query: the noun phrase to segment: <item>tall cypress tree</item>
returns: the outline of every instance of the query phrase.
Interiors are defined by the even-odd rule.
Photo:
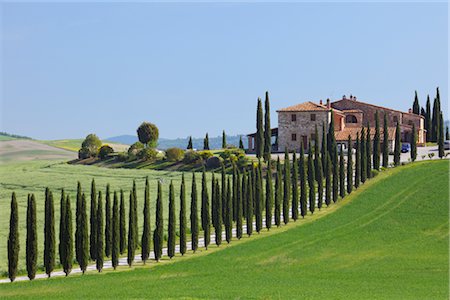
[[[265,216],[266,220],[265,224],[267,229],[270,230],[271,226],[272,226],[273,206],[273,190],[272,177],[271,162],[269,159],[268,162],[266,174],[266,186],[265,193],[266,199],[265,203],[266,205]],[[298,196],[297,194],[297,198],[298,200]],[[298,202],[297,205],[298,207]]]
[[[36,219],[36,205],[35,198],[34,194],[28,196],[27,215],[27,226],[26,249],[26,263],[27,273],[30,280],[33,280],[35,277],[37,265],[37,242]]]
[[[230,179],[228,176],[227,181],[227,189],[226,187],[227,193],[227,198],[226,205],[227,203],[226,212],[225,227],[226,239],[227,243],[230,243],[232,236],[232,214],[233,216],[232,206],[231,189],[232,189],[230,181]]]
[[[203,149],[206,150],[210,150],[209,141],[209,137],[207,132],[204,139],[204,144]]]
[[[318,189],[317,187],[318,193],[318,207],[319,211],[322,207],[323,205],[323,191],[324,187],[323,180],[323,174],[322,159],[317,155],[315,159],[316,161],[317,159],[317,165],[316,169],[317,175],[316,180],[318,184]]]
[[[215,187],[216,189],[215,180],[215,175],[213,171],[211,174],[211,223],[215,230],[217,222],[216,221],[216,211],[217,207],[216,198]]]
[[[193,172],[192,180],[191,201],[191,212],[190,216],[191,232],[191,242],[192,250],[195,252],[198,248],[198,240],[199,230],[198,225],[197,196],[196,182],[195,177],[195,173]]]
[[[51,276],[51,272],[54,270],[55,260],[55,239],[54,208],[53,195],[51,191],[50,192],[47,187],[46,191],[45,208],[44,233],[44,261],[45,271],[49,278]]]
[[[167,249],[168,255],[170,259],[174,256],[175,256],[175,250],[176,228],[176,220],[175,207],[175,203],[174,188],[172,180],[169,187],[169,218],[168,223],[169,221],[168,228],[168,242]]]
[[[414,114],[415,114],[419,115],[420,111],[420,107],[418,98],[417,91],[415,91],[415,96],[412,108]]]
[[[428,94],[427,97],[426,107],[425,122],[425,129],[427,130],[426,139],[427,142],[431,141],[431,137],[432,119],[431,107],[430,98]]]
[[[242,197],[241,201],[242,205],[242,218],[244,219],[246,218],[247,206],[247,189],[248,189],[247,185],[248,181],[247,176],[247,172],[245,168],[244,168],[242,177],[241,181],[242,181],[241,185],[242,191]]]
[[[328,136],[327,134],[328,142],[327,140],[328,146],[328,151],[330,152],[330,156],[333,166],[333,175],[337,169],[338,162],[337,145],[335,137],[334,120],[334,113],[335,112],[331,111],[331,120],[329,125]]]
[[[65,238],[64,234],[66,226],[65,223],[66,202],[66,199],[64,189],[61,190],[60,207],[60,212],[59,233],[59,244],[58,248],[59,252],[59,259],[62,266],[65,258],[64,247],[64,238]]]
[[[353,166],[352,143],[353,145],[351,137],[349,134],[348,139],[348,147],[347,166],[347,193],[349,194],[352,192],[353,188]]]
[[[215,211],[216,218],[215,223],[216,221],[215,230],[215,242],[218,247],[221,244],[222,240],[222,207],[220,189],[218,180],[216,178],[215,183],[215,190],[214,188],[215,194],[215,202],[216,200]],[[241,224],[241,232],[242,230],[242,222]]]
[[[366,162],[367,163],[366,170],[366,176],[367,178],[371,178],[372,176],[371,169],[372,171],[372,145],[370,133],[370,126],[368,122],[367,126],[367,130],[366,147],[366,157],[367,155]]]
[[[239,149],[245,150],[244,149],[244,145],[242,140],[242,136],[240,136],[239,145]]]
[[[284,182],[283,209],[283,221],[286,225],[289,221],[289,204],[291,200],[291,175],[289,157],[288,151],[286,148],[285,152],[284,165]]]
[[[105,213],[105,255],[106,257],[110,257],[111,253],[112,230],[111,229],[111,204],[110,191],[110,187],[109,182],[106,187],[106,192]]]
[[[87,209],[86,198],[84,192],[82,195],[82,202],[80,218],[81,224],[81,229],[80,227],[81,232],[80,236],[81,236],[80,246],[81,252],[79,264],[80,264],[80,268],[84,274],[86,270],[87,266],[89,262],[89,232],[88,228]]]
[[[359,132],[357,132],[356,145],[355,164],[355,188],[357,188],[360,186],[361,172],[361,147],[360,143]]]
[[[302,218],[304,218],[307,213],[307,192],[306,181],[307,183],[306,172],[307,174],[306,167],[304,149],[303,143],[301,141],[300,146],[300,158],[299,163],[300,185],[300,210]],[[325,152],[328,153],[328,151]]]
[[[135,219],[133,214],[134,210],[133,208],[134,204],[134,194],[131,190],[130,192],[129,201],[129,216],[128,237],[127,262],[130,267],[131,267],[134,260],[135,252],[135,246],[136,244],[134,240],[135,237],[134,232],[134,223]]]
[[[137,249],[139,245],[138,230],[138,222],[137,203],[137,194],[136,183],[134,179],[133,182],[133,187],[132,191],[133,195],[133,219],[134,217],[133,224],[133,238],[135,245],[134,244],[134,249]]]
[[[264,159],[266,162],[270,160],[271,154],[271,134],[270,113],[270,108],[269,95],[268,91],[266,91],[265,98],[265,110],[264,131]]]
[[[445,154],[444,151],[444,132],[443,127],[444,129],[444,124],[442,112],[440,112],[439,115],[439,123],[438,148],[438,156],[441,158],[443,158]]]
[[[401,134],[399,122],[398,121],[396,128],[395,140],[394,155],[394,165],[399,167],[400,163],[401,143]]]
[[[69,194],[66,197],[65,211],[64,214],[65,219],[64,224],[65,224],[63,234],[64,239],[63,242],[63,250],[64,258],[62,262],[63,270],[68,277],[72,269],[73,253],[73,238],[72,213]]]
[[[188,141],[187,150],[192,150],[193,148],[192,136],[190,136]]]
[[[248,236],[251,236],[253,229],[253,185],[252,178],[253,178],[249,172],[247,188],[247,195],[246,200],[247,198],[247,203],[246,208],[247,206],[246,217],[246,231]],[[227,219],[225,219],[225,226],[227,226]]]
[[[115,270],[118,265],[119,255],[120,238],[119,223],[119,205],[118,200],[117,193],[118,192],[114,191],[114,196],[112,214],[112,242],[111,249],[112,265],[114,269]]]
[[[382,163],[383,167],[387,168],[389,165],[389,138],[388,129],[387,116],[385,112],[384,116],[383,135],[383,159]]]
[[[411,149],[410,153],[411,157],[411,161],[415,161],[417,157],[417,134],[415,125],[413,122],[412,134]]]
[[[163,216],[162,193],[162,186],[160,181],[158,181],[158,189],[157,196],[156,209],[155,228],[153,236],[153,242],[155,259],[158,263],[161,258],[162,254],[163,238]]]
[[[440,110],[440,106],[438,98],[437,97],[434,99],[432,115],[431,128],[431,136],[430,141],[433,142],[437,142],[438,136],[439,118]]]
[[[263,158],[264,150],[264,137],[263,120],[263,116],[262,103],[260,98],[258,98],[257,103],[257,114],[256,118],[257,122],[256,126],[257,128],[255,145],[256,147],[256,154],[257,158]]]
[[[237,172],[237,205],[236,212],[237,210],[236,227],[236,236],[238,239],[242,238],[242,229],[243,231],[242,225],[243,227],[242,220],[243,216],[242,203],[243,198],[242,194],[241,183],[241,178],[239,170]]]
[[[144,264],[145,264],[149,257],[151,244],[151,236],[150,213],[150,209],[149,188],[150,190],[149,184],[148,177],[146,177],[145,185],[144,198],[143,221],[143,229],[141,241],[141,258]]]
[[[222,204],[222,220],[225,220],[226,203],[226,196],[227,198],[226,191],[226,173],[225,166],[222,162],[221,164],[221,188],[222,192],[221,196]]]
[[[235,222],[237,215],[237,209],[236,211],[237,205],[237,169],[236,164],[232,163],[233,172],[232,177],[232,203],[233,219]]]
[[[360,178],[361,183],[364,183],[366,181],[367,177],[367,156],[366,152],[367,148],[366,143],[366,138],[365,129],[363,126],[361,129],[360,152],[361,156],[361,166],[360,164],[361,172],[360,171],[361,179]]]
[[[121,255],[125,252],[125,248],[127,248],[126,233],[126,217],[124,195],[122,188],[120,191],[120,209],[119,216],[120,220],[119,221],[119,238],[120,236],[119,251]]]
[[[104,232],[103,213],[102,194],[100,190],[98,195],[97,212],[97,225],[96,223],[97,229],[97,235],[96,244],[97,248],[96,255],[96,269],[100,272],[101,272],[103,268],[104,258]],[[130,240],[130,245],[132,246],[134,245]],[[132,193],[131,195],[130,193],[130,203],[131,201]],[[130,262],[129,263],[131,266]]]
[[[326,154],[328,151],[327,141],[326,128],[324,121],[322,124],[322,138],[321,155],[323,171],[324,175],[326,172],[326,164],[327,160],[326,158]]]
[[[184,174],[183,172],[180,190],[180,213],[179,217],[180,221],[180,251],[181,255],[185,254],[187,249],[186,228],[186,222],[187,224],[186,217],[186,200],[185,179]]]
[[[331,182],[332,178],[331,165],[331,161],[329,153],[327,151],[326,156],[326,169],[325,176],[326,180],[325,189],[325,202],[327,206],[329,206],[331,202],[331,194],[332,186]]]
[[[339,189],[340,193],[340,197],[344,199],[346,191],[345,186],[345,173],[346,175],[345,168],[345,161],[342,146],[341,147],[339,165],[339,173],[340,187]],[[349,151],[350,152],[351,152],[350,148]]]
[[[445,137],[446,140],[450,140],[450,135],[449,128],[450,127],[446,126]]]
[[[82,196],[82,191],[80,182],[77,183],[76,214],[76,219],[75,240],[75,249],[76,261],[80,263],[81,247],[81,227],[80,229],[81,223],[81,219],[80,221],[81,216]]]
[[[299,180],[298,175],[298,164],[296,154],[294,150],[292,153],[293,158],[292,179],[292,204],[291,208],[292,218],[295,222],[298,218],[299,196],[299,188],[298,184]]]
[[[96,260],[96,240],[97,236],[96,229],[97,228],[96,224],[97,220],[96,216],[97,202],[97,193],[96,188],[95,179],[92,179],[91,185],[90,210],[90,256],[92,260]]]
[[[207,186],[206,175],[205,170],[203,167],[202,180],[202,196],[201,213],[202,227],[204,234],[204,245],[207,251],[208,246],[210,242],[210,208],[208,191]]]
[[[334,203],[337,202],[338,198],[339,190],[338,192],[339,186],[339,164],[337,164],[335,165],[332,161],[332,171],[333,175],[332,182],[332,199]]]
[[[277,169],[275,185],[275,201],[274,218],[275,224],[278,228],[281,224],[281,209],[282,189],[282,172],[280,160],[280,159],[278,155],[277,164]]]
[[[18,266],[18,257],[20,249],[19,236],[18,225],[19,227],[18,220],[18,208],[17,203],[16,196],[15,192],[12,193],[11,204],[10,221],[8,241],[8,273],[9,279],[13,282],[17,276]]]
[[[308,150],[308,176],[309,196],[309,209],[312,215],[314,213],[315,209],[316,202],[315,189],[315,168],[313,158],[311,143],[309,143]]]
[[[255,184],[256,190],[256,194],[255,219],[256,223],[255,225],[257,233],[261,232],[262,226],[262,206],[263,208],[262,201],[263,197],[262,182],[262,178],[261,161],[259,161],[257,170],[256,171],[256,186]]]
[[[376,171],[380,169],[380,128],[378,111],[376,111],[375,116],[375,133],[373,143],[373,167]],[[349,145],[349,149],[351,149],[350,147]]]
[[[222,138],[222,149],[226,149],[227,147],[226,135],[224,130],[223,129]]]

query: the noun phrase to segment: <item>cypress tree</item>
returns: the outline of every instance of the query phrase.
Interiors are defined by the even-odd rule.
[[[150,213],[150,209],[149,188],[149,184],[148,177],[146,177],[145,186],[144,198],[143,221],[143,229],[141,243],[141,258],[144,264],[145,264],[148,259],[150,254],[151,240],[151,236]]]
[[[388,137],[389,137],[388,133],[388,129],[387,116],[385,112],[384,117],[383,136],[383,161],[382,163],[383,167],[387,168],[389,165],[389,142]]]
[[[202,227],[204,234],[204,245],[207,251],[208,246],[210,242],[210,210],[209,197],[207,187],[207,185],[205,169],[203,167],[202,180],[202,196],[201,213]]]
[[[368,122],[367,126],[367,130],[366,147],[366,157],[367,155],[366,164],[367,162],[366,171],[367,175],[366,176],[367,178],[371,178],[372,176],[371,170],[372,170],[372,148],[372,144],[370,134],[370,126]]]
[[[309,196],[309,209],[312,215],[314,213],[315,209],[316,202],[315,191],[315,169],[312,152],[311,143],[309,143],[308,150],[308,176]]]
[[[334,122],[334,114],[332,110],[331,113],[331,121],[329,125],[328,138],[328,142],[327,140],[328,146],[328,150],[330,153],[330,157],[333,164],[333,173],[335,173],[338,164],[337,145],[335,137]]]
[[[307,182],[306,173],[306,167],[303,143],[301,141],[300,146],[300,158],[299,163],[300,185],[300,210],[302,218],[304,218],[307,213],[307,193],[306,180]]]
[[[96,188],[95,179],[92,179],[91,185],[90,204],[90,256],[92,260],[96,260],[96,240],[97,236],[96,229],[97,228],[96,224],[97,220],[96,216],[97,202],[97,193]]]
[[[134,217],[133,224],[133,240],[135,244],[134,247],[135,251],[137,249],[139,245],[138,230],[138,223],[137,204],[137,194],[136,183],[134,179],[133,182],[133,187],[132,191],[133,195],[133,219]]]
[[[253,192],[253,202],[252,211],[254,217],[256,214],[256,202],[257,198],[256,191],[257,180],[256,175],[257,168],[255,167],[254,166],[251,170],[252,181],[254,185],[252,192]]]
[[[427,142],[431,141],[431,132],[432,124],[431,107],[430,98],[428,94],[427,97],[426,107],[425,124],[425,129],[427,130],[426,139]]]
[[[240,136],[239,145],[239,149],[245,150],[244,149],[244,145],[242,140],[242,136]]]
[[[270,114],[270,110],[269,95],[268,91],[266,91],[265,98],[265,106],[264,135],[264,159],[266,162],[270,160],[271,156],[271,133]]]
[[[212,225],[214,228],[215,229],[217,223],[216,220],[216,208],[217,210],[216,196],[215,187],[216,189],[215,182],[215,175],[213,171],[211,174],[212,175],[211,178],[211,221]]]
[[[241,182],[242,191],[241,196],[242,196],[241,200],[242,214],[242,218],[246,218],[247,204],[247,181],[248,183],[247,177],[247,173],[245,167],[243,172],[242,179],[242,184]]]
[[[198,237],[199,233],[198,222],[197,199],[197,192],[196,185],[195,174],[193,171],[192,181],[191,202],[191,212],[190,216],[191,228],[191,243],[192,249],[195,253],[198,247]]]
[[[431,136],[430,141],[433,142],[437,142],[438,137],[439,117],[440,110],[438,100],[436,97],[434,100],[433,106],[431,130]]]
[[[204,139],[204,145],[203,149],[206,150],[210,150],[209,143],[209,137],[207,132]]]
[[[64,234],[66,226],[65,221],[66,201],[66,199],[64,189],[61,190],[60,207],[60,212],[59,233],[59,244],[58,248],[59,252],[59,259],[62,266],[65,258],[64,247],[64,238],[65,238]]]
[[[356,146],[355,163],[355,188],[357,188],[360,186],[361,172],[361,149],[360,143],[359,132],[357,132]]]
[[[281,224],[281,209],[282,189],[282,172],[281,165],[279,157],[278,156],[277,165],[277,169],[275,185],[275,214],[274,218],[275,224],[278,228]]]
[[[243,227],[242,220],[243,216],[242,207],[242,199],[241,178],[240,173],[241,172],[237,171],[237,206],[236,231],[236,236],[239,240],[242,236],[242,229],[243,231],[242,225]]]
[[[450,140],[450,137],[449,128],[450,127],[446,126],[446,130],[445,137],[446,140]]]
[[[376,171],[380,169],[380,129],[378,111],[376,111],[375,116],[375,133],[373,143],[373,167]],[[351,149],[350,147],[349,145],[349,149]]]
[[[401,139],[401,135],[399,122],[398,121],[396,128],[395,142],[394,155],[394,164],[395,166],[399,166],[400,164]]]
[[[189,139],[187,147],[187,150],[192,150],[193,148],[192,136],[190,136]]]
[[[419,115],[420,111],[420,107],[418,98],[417,91],[415,91],[415,96],[412,109],[414,114],[415,114]]]
[[[18,208],[17,204],[16,195],[14,191],[12,194],[11,202],[10,221],[8,241],[8,276],[12,283],[14,281],[17,275],[18,267],[18,257],[20,249],[18,225]]]
[[[30,194],[28,199],[27,214],[27,226],[26,249],[26,263],[27,273],[30,280],[33,280],[35,277],[37,265],[37,242],[36,219],[36,203],[34,194]]]
[[[257,114],[256,118],[257,122],[256,126],[257,128],[255,145],[256,147],[256,154],[257,158],[263,158],[264,150],[264,139],[263,120],[263,116],[262,103],[260,98],[258,98],[257,103]]]
[[[80,259],[81,253],[81,231],[81,227],[80,229],[81,223],[80,219],[81,217],[82,195],[82,191],[80,182],[77,183],[76,214],[76,219],[75,240],[75,249],[76,261],[80,263],[81,257]]]
[[[233,163],[232,162],[233,169],[232,182],[232,199],[233,221],[235,221],[237,217],[237,175],[237,169],[235,164]]]
[[[295,222],[298,218],[299,196],[299,190],[298,181],[299,183],[298,174],[298,164],[295,151],[292,152],[293,157],[292,182],[292,206],[291,208],[292,218]]]
[[[411,161],[413,162],[416,160],[417,156],[417,134],[415,125],[413,122],[412,134],[411,149],[410,153],[411,157]]]
[[[216,218],[215,223],[216,221],[215,230],[215,242],[218,247],[221,244],[222,240],[222,217],[221,212],[222,214],[221,197],[219,183],[217,179],[215,181],[215,190],[214,188],[215,194],[215,202],[216,200],[215,211]],[[241,226],[241,232],[242,230],[242,224]],[[239,235],[238,238],[240,238]]]
[[[226,191],[226,175],[225,166],[222,162],[221,165],[221,185],[222,195],[221,193],[222,199],[222,220],[225,220],[225,214],[227,205],[226,202],[227,201],[226,196],[227,198]]]
[[[180,190],[180,217],[179,215],[180,223],[180,250],[181,256],[185,254],[187,249],[186,228],[186,198],[185,183],[185,179],[184,174],[183,172]]]
[[[269,159],[268,162],[266,174],[266,188],[265,192],[266,200],[265,198],[266,209],[265,214],[266,220],[265,224],[267,229],[270,230],[271,226],[272,226],[273,206],[273,190],[272,177],[271,162]],[[297,194],[297,198],[298,200],[298,196]],[[297,206],[298,208],[298,204],[297,202]],[[295,171],[295,166],[294,169]]]
[[[333,175],[332,182],[332,199],[335,204],[336,201],[337,203],[339,191],[338,193],[339,185],[339,164],[335,165],[332,162],[332,171]]]
[[[120,237],[119,250],[120,254],[122,254],[125,252],[125,248],[127,248],[126,233],[126,222],[124,194],[122,188],[120,191],[120,209],[119,216],[120,214],[119,227],[119,239]]]
[[[256,171],[256,186],[255,184],[256,190],[256,201],[255,212],[256,230],[258,234],[261,231],[262,227],[262,208],[263,206],[262,201],[263,197],[262,182],[262,178],[261,161],[259,161],[257,170]]]
[[[112,214],[112,242],[111,249],[112,265],[114,269],[115,270],[118,265],[119,255],[120,238],[119,223],[119,205],[118,200],[117,193],[118,192],[114,191],[114,196]]]
[[[175,203],[174,188],[172,180],[169,187],[169,214],[168,235],[168,243],[167,247],[168,255],[170,259],[174,256],[175,256],[175,250],[176,228],[176,222],[175,207]]]
[[[329,153],[326,153],[326,170],[325,175],[326,173],[325,196],[325,203],[328,207],[330,205],[331,201],[331,188],[332,190],[331,183],[331,175],[332,177],[331,170],[331,161]]]
[[[100,272],[101,272],[103,268],[104,258],[104,232],[103,213],[102,194],[100,190],[98,195],[97,212],[97,225],[96,223],[97,229],[97,235],[96,244],[97,248],[96,259],[96,269]],[[133,243],[130,242],[130,245],[133,246]],[[130,193],[130,203],[131,201],[131,195]],[[129,261],[130,267],[131,265]]]
[[[322,126],[322,138],[321,155],[322,161],[323,173],[326,174],[326,164],[327,160],[326,158],[326,154],[328,150],[327,141],[327,137],[325,128],[325,124],[323,121]]]
[[[227,193],[227,200],[226,205],[227,203],[226,212],[225,227],[226,239],[227,243],[230,243],[232,236],[232,214],[233,214],[232,210],[232,206],[231,187],[230,179],[228,176],[227,181],[227,189],[226,187]]]
[[[246,226],[247,236],[251,236],[253,229],[253,194],[254,196],[253,189],[253,178],[254,177],[249,174],[248,178],[247,191],[247,203],[246,222]],[[227,220],[224,225],[227,226],[226,224]],[[252,168],[254,168],[253,165]]]
[[[349,194],[352,192],[353,188],[353,157],[351,149],[352,149],[352,140],[350,135],[349,134],[348,141],[348,149],[349,149],[347,157],[347,193]]]
[[[134,235],[134,222],[135,220],[133,214],[134,208],[133,210],[134,202],[134,194],[131,190],[130,192],[129,201],[129,216],[128,237],[128,241],[127,262],[130,267],[131,267],[134,260],[135,252],[135,244],[136,244],[134,240],[135,236]]]
[[[67,277],[69,275],[72,269],[73,253],[73,238],[72,213],[69,194],[66,197],[65,211],[64,214],[65,219],[64,224],[65,224],[63,234],[64,239],[63,242],[63,250],[64,258],[62,262],[63,269]]]
[[[443,129],[444,125],[442,112],[440,112],[439,117],[439,123],[438,148],[438,154],[439,158],[443,158],[445,156],[444,149],[444,131]]]
[[[110,191],[110,187],[109,182],[106,187],[106,192],[105,213],[105,255],[106,257],[110,257],[111,253],[112,230],[111,229],[111,206]]]
[[[283,221],[286,225],[289,221],[289,204],[291,200],[291,175],[289,157],[288,151],[286,148],[285,152],[284,165],[284,185],[283,206]]]
[[[323,191],[324,187],[323,180],[323,171],[322,162],[321,158],[317,155],[315,160],[317,160],[317,166],[316,171],[318,175],[317,174],[316,180],[318,184],[318,205],[319,211],[322,207],[323,203]]]
[[[85,195],[83,192],[82,197],[80,220],[81,224],[80,225],[80,249],[81,251],[80,256],[80,260],[79,262],[80,268],[84,274],[86,270],[89,260],[89,232],[88,227],[86,199]]]
[[[158,263],[161,258],[162,254],[163,238],[163,216],[162,193],[162,186],[160,181],[158,181],[158,190],[156,206],[155,231],[154,229],[153,240],[155,259]]]
[[[222,138],[222,149],[226,149],[227,148],[226,135],[224,130],[223,129]]]
[[[45,238],[44,245],[44,261],[45,271],[49,278],[51,276],[51,272],[54,270],[55,260],[55,233],[54,208],[53,195],[51,191],[50,192],[47,187],[46,194],[45,205],[44,238]]]
[[[339,170],[340,188],[340,197],[343,198],[345,197],[345,191],[346,193],[345,184],[345,161],[342,147],[341,145],[340,157],[339,166]],[[350,150],[349,148],[349,152],[351,152]]]
[[[363,126],[361,129],[360,152],[361,158],[361,166],[360,164],[361,172],[360,171],[361,179],[360,178],[361,183],[364,183],[366,181],[367,177],[367,156],[366,152],[367,148],[366,143],[366,138],[365,129]]]

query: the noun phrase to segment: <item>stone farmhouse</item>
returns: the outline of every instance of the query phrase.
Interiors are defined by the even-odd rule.
[[[393,151],[395,140],[395,132],[397,123],[400,122],[401,136],[401,142],[411,142],[413,124],[415,124],[418,139],[417,141],[418,145],[425,144],[426,138],[426,131],[424,128],[424,117],[419,115],[413,114],[410,108],[409,112],[404,112],[363,102],[359,101],[356,97],[352,96],[347,99],[344,95],[342,99],[332,102],[328,99],[325,103],[306,102],[277,110],[278,116],[278,127],[272,129],[273,152],[294,151],[300,152],[300,140],[306,149],[309,142],[313,145],[316,141],[322,144],[322,129],[324,125],[327,131],[331,120],[331,113],[334,117],[335,136],[338,144],[347,144],[349,134],[355,143],[357,132],[360,132],[362,126],[366,127],[369,123],[371,130],[371,140],[375,134],[375,112],[378,111],[380,123],[381,139],[381,143],[383,140],[383,127],[384,113],[387,117],[389,144],[391,151]],[[250,154],[255,151],[255,133],[247,135]],[[318,136],[315,136],[315,129],[316,125],[318,129]]]

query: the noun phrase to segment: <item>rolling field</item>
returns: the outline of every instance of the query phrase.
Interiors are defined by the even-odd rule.
[[[292,299],[296,298],[319,299],[449,299],[448,287],[449,205],[448,197],[449,183],[449,162],[445,161],[421,162],[383,172],[339,204],[331,206],[335,213],[324,213],[321,218],[309,216],[305,219],[250,239],[246,238],[229,246],[223,245],[218,252],[216,246],[207,251],[181,258],[177,257],[174,262],[151,263],[144,267],[134,267],[132,271],[106,272],[100,275],[91,273],[84,276],[3,284],[0,289],[0,297],[37,298],[55,297],[64,298],[209,298],[271,298]]]
[[[40,141],[40,142],[50,146],[76,152],[81,148],[81,145],[84,139],[64,139],[62,140],[50,140]],[[102,140],[103,144],[107,144],[111,146],[114,150],[116,152],[128,151],[129,145],[127,145],[116,143],[111,143],[107,141],[103,141]]]

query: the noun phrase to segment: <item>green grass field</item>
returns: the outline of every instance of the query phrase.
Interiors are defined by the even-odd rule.
[[[47,145],[71,151],[77,152],[80,148],[83,141],[83,139],[65,139],[61,140],[49,140],[39,141]]]
[[[448,272],[449,220],[448,216],[449,162],[441,161],[416,163],[384,172],[337,205],[330,207],[335,213],[323,213],[321,218],[309,216],[305,219],[269,233],[265,232],[256,237],[233,243],[218,252],[216,246],[200,253],[183,258],[177,257],[173,262],[151,263],[145,267],[136,267],[132,271],[106,272],[100,275],[91,273],[86,275],[1,285],[0,297],[37,298],[56,297],[63,298],[188,298],[229,298],[329,299],[449,299]]]

